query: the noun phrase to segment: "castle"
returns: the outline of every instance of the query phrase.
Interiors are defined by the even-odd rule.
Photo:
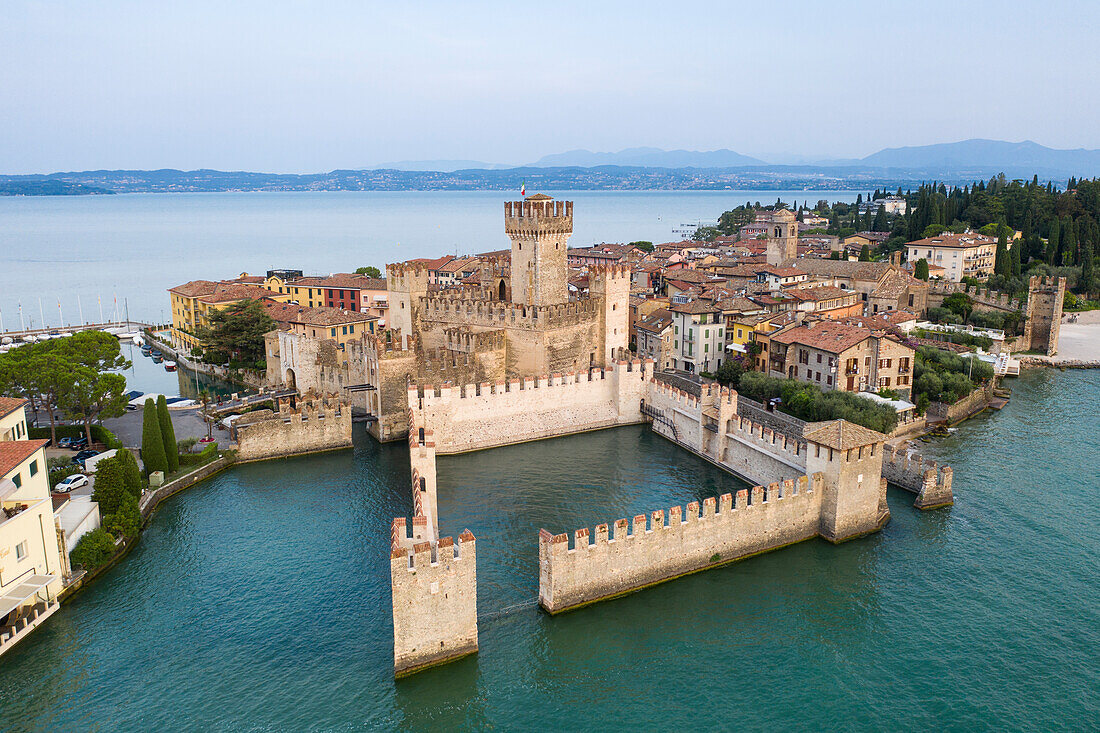
[[[312,388],[323,394],[349,394],[357,411],[366,412],[371,433],[381,441],[397,440],[408,434],[406,384],[411,383],[481,383],[599,367],[624,354],[628,346],[630,269],[617,265],[591,267],[588,296],[570,299],[567,288],[567,244],[573,230],[573,203],[538,194],[504,204],[505,231],[511,241],[511,259],[483,269],[478,283],[445,290],[431,284],[427,265],[415,262],[388,265],[389,321],[385,330],[345,344],[343,355],[330,343],[279,331],[267,334],[268,382],[273,384],[294,382],[300,391]]]

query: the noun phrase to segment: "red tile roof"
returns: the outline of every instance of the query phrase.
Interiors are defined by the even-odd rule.
[[[43,438],[35,440],[7,441],[0,441],[0,476],[4,476],[15,469],[22,463],[29,458],[40,448],[44,447],[49,442]],[[41,466],[39,470],[45,470],[45,466]]]
[[[28,402],[28,400],[21,398],[16,398],[0,396],[0,417],[5,417],[18,409],[23,409]]]

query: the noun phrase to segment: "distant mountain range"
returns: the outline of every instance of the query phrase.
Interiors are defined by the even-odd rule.
[[[1017,143],[976,139],[953,143],[885,149],[861,159],[823,161],[804,165],[773,165],[726,149],[711,151],[662,150],[655,148],[632,148],[609,154],[578,150],[546,156],[532,164],[518,168],[467,160],[401,161],[371,168],[311,174],[277,174],[207,170],[110,171],[106,170],[27,175],[0,176],[0,195],[42,195],[141,192],[362,190],[518,190],[525,180],[531,190],[677,189],[682,190],[866,189],[906,187],[932,179],[959,185],[1003,173],[1010,178],[1038,178],[1063,183],[1070,177],[1100,177],[1100,150],[1057,150],[1029,141]]]
[[[666,150],[648,147],[637,147],[622,150],[616,153],[601,153],[584,150],[576,150],[545,156],[530,165],[534,167],[583,167],[614,166],[676,168],[728,168],[732,167],[766,165],[764,161],[725,149],[710,151]]]

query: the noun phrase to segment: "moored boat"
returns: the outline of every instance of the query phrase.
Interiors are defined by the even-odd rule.
[[[165,370],[171,372],[176,371],[177,367],[177,362],[169,360],[163,362]]]

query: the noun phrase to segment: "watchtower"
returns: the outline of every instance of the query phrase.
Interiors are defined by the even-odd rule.
[[[1057,352],[1065,292],[1066,278],[1032,276],[1029,281],[1029,289],[1024,340],[1030,350],[1044,351],[1049,357]]]
[[[510,277],[512,302],[533,306],[542,306],[568,302],[567,277],[567,242],[573,231],[573,201],[554,201],[552,197],[542,194],[534,194],[521,201],[505,202],[505,230],[512,242]]]
[[[766,243],[767,265],[779,265],[783,262],[797,258],[798,226],[795,214],[784,208],[773,213],[768,230]]]
[[[843,419],[805,424],[803,435],[806,441],[807,475],[822,473],[824,484],[819,530],[820,535],[832,542],[840,542],[874,531],[882,526],[889,515],[886,499],[886,487],[882,477],[883,444],[887,436]]]

